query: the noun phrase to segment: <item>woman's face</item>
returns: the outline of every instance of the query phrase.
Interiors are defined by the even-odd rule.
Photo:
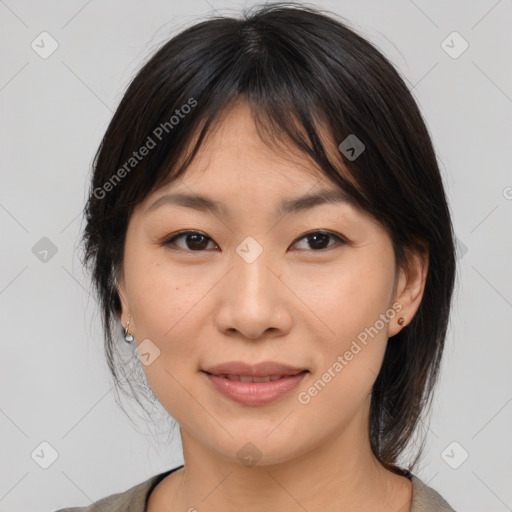
[[[345,202],[302,202],[302,207],[285,212],[284,205],[322,191],[339,190],[299,154],[276,154],[259,139],[247,104],[241,102],[232,110],[190,166],[183,179],[155,192],[135,209],[127,231],[123,274],[119,281],[123,307],[122,318],[124,326],[130,313],[130,331],[134,334],[148,382],[161,404],[179,423],[184,442],[236,462],[254,460],[261,464],[284,462],[332,443],[344,442],[368,444],[368,420],[370,391],[381,366],[388,338],[400,330],[396,320],[402,315],[409,321],[419,304],[421,292],[414,303],[393,294],[405,289],[405,274],[396,275],[393,248],[387,234],[371,217]],[[223,377],[211,378],[203,371],[227,362],[244,362],[250,367],[262,362],[274,362],[307,371],[298,377],[284,377],[272,383],[232,383]],[[176,193],[204,196],[219,206],[216,212],[196,200],[187,206],[161,198]],[[230,396],[220,392],[214,382],[234,390]],[[289,391],[281,396],[275,388]],[[175,235],[179,230],[194,232]]]

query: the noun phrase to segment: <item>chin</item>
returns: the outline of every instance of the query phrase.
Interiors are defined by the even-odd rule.
[[[307,448],[297,444],[297,439],[288,435],[284,432],[286,439],[280,440],[277,435],[273,440],[275,432],[268,436],[266,428],[257,435],[251,436],[246,433],[240,433],[240,435],[230,431],[234,437],[228,439],[224,437],[223,442],[220,443],[214,440],[211,445],[211,449],[216,452],[219,456],[231,462],[247,468],[278,465],[287,463],[307,452]]]

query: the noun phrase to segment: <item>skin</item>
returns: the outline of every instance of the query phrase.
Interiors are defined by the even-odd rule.
[[[130,317],[130,330],[138,344],[149,338],[161,354],[144,368],[150,386],[164,408],[180,424],[185,466],[162,480],[149,497],[148,512],[189,510],[265,512],[269,510],[323,512],[356,510],[406,512],[411,508],[411,481],[385,469],[371,453],[368,429],[371,388],[379,372],[389,338],[406,326],[419,307],[424,289],[428,260],[417,255],[411,256],[408,272],[395,268],[393,248],[385,230],[369,214],[346,203],[322,205],[280,218],[274,213],[280,201],[327,188],[336,188],[310,161],[287,145],[289,152],[271,150],[258,135],[247,104],[239,101],[224,117],[218,130],[209,137],[182,179],[152,193],[135,210],[129,222],[122,273],[118,277],[123,326]],[[274,403],[258,407],[238,404],[219,394],[200,370],[210,365],[239,359],[250,363],[271,360],[310,370],[297,389]],[[298,393],[308,390],[351,345],[352,341],[398,301],[402,308],[307,405],[298,401]],[[230,216],[220,216],[169,203],[144,216],[145,210],[156,200],[171,191],[200,193],[223,203]],[[254,262],[248,264],[235,250],[248,235],[254,238],[264,250]],[[250,441],[262,455],[255,466],[245,466],[236,453]],[[332,236],[316,244],[304,235],[322,229],[350,240],[344,244]],[[179,230],[197,230],[207,237],[195,241],[186,234],[167,246],[162,243]],[[397,322],[401,315],[407,320],[402,327]]]

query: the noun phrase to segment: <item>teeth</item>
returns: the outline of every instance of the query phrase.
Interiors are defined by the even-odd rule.
[[[249,382],[268,382],[277,380],[282,378],[282,375],[276,375],[261,377],[252,376],[238,375],[218,375],[222,377],[232,381]]]

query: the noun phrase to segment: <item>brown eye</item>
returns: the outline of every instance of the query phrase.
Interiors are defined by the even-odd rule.
[[[184,231],[173,236],[162,243],[165,246],[176,246],[178,250],[183,250],[189,252],[202,252],[207,250],[209,241],[213,243],[214,249],[219,247],[211,238],[201,232],[193,231]],[[331,248],[333,245],[346,243],[346,240],[340,236],[330,232],[322,231],[313,231],[303,236],[295,241],[294,245],[303,240],[307,240],[308,247],[300,250],[311,250],[314,252],[320,252]],[[184,240],[181,245],[176,242],[179,240]],[[329,243],[331,239],[335,242]]]
[[[315,231],[309,233],[298,239],[296,243],[301,240],[308,240],[309,248],[307,246],[305,250],[312,250],[315,252],[319,252],[328,249],[337,243],[329,245],[329,239],[335,239],[339,243],[345,243],[345,240],[339,236],[333,233],[322,231]]]
[[[179,249],[195,252],[202,251],[206,249],[209,241],[213,242],[211,238],[199,232],[193,231],[187,231],[180,233],[165,241],[162,245],[177,245]],[[176,244],[176,240],[180,240],[181,239],[185,240],[184,245],[185,246]]]

